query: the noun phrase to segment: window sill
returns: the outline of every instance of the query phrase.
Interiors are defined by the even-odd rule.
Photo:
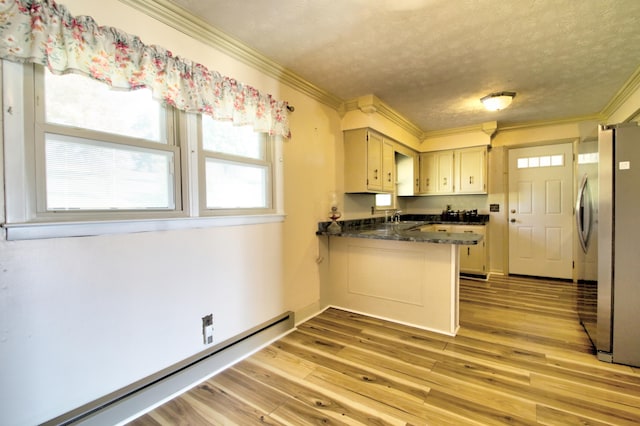
[[[63,222],[31,223],[3,224],[2,226],[6,232],[6,240],[24,240],[91,236],[145,232],[177,230],[216,227],[246,225],[283,222],[286,215],[280,214],[269,214],[265,215],[203,217],[135,220],[102,221],[84,222]]]

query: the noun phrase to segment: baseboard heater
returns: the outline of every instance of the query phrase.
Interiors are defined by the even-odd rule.
[[[239,360],[263,345],[294,329],[295,325],[294,312],[288,311],[264,323],[154,374],[130,385],[48,421],[42,424],[46,426],[55,425],[81,425],[85,426],[111,424],[120,424],[131,420],[146,409],[177,395],[181,391],[197,383]]]

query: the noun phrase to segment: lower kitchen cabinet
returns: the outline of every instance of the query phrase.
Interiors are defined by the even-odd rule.
[[[459,233],[473,233],[483,235],[483,240],[476,245],[460,246],[460,273],[464,275],[476,276],[480,278],[486,278],[488,273],[487,248],[487,225],[455,225],[450,227],[450,232]]]
[[[323,290],[322,299],[326,305],[407,324],[436,332],[454,336],[459,328],[459,286],[458,267],[460,248],[457,244],[402,241],[378,239],[337,237],[330,237],[329,260],[329,284]]]
[[[487,229],[488,225],[463,225],[441,224],[433,224],[421,228],[421,230],[426,231],[450,233],[475,233],[483,236],[483,239],[476,245],[464,245],[460,246],[460,273],[467,276],[485,279],[488,277],[488,268],[489,264],[488,257],[488,234]]]

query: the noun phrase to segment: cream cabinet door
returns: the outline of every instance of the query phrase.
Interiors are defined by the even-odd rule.
[[[456,159],[456,169],[457,185],[455,193],[486,193],[486,147],[480,147],[478,148],[463,149],[455,151]]]
[[[421,189],[420,184],[421,180],[420,178],[421,174],[420,167],[420,156],[415,154],[414,159],[414,194],[418,194],[421,193]]]
[[[486,226],[466,225],[459,225],[452,227],[452,232],[461,233],[473,233],[483,235],[483,240],[476,245],[460,245],[460,272],[463,273],[482,275],[486,274],[487,269],[486,250]]]
[[[436,153],[423,153],[419,155],[419,192],[422,194],[432,194],[437,193],[437,178],[436,157]]]
[[[453,160],[454,158],[453,151],[441,151],[420,154],[420,194],[448,194],[454,192],[453,170],[454,164]]]
[[[383,186],[383,181],[382,158],[383,154],[382,149],[383,140],[382,136],[368,131],[367,144],[367,185],[370,190],[382,190]]]
[[[384,192],[388,192],[392,193],[395,192],[395,169],[394,171],[395,156],[393,144],[386,140],[382,141],[382,189]]]
[[[442,151],[435,153],[435,160],[437,172],[437,187],[436,192],[440,194],[446,194],[455,192],[454,177],[454,151]]]

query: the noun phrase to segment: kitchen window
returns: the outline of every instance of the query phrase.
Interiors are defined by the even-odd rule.
[[[395,194],[391,193],[380,193],[375,195],[375,210],[395,209]]]
[[[1,61],[4,129],[5,215],[3,222],[7,239],[47,238],[276,222],[283,221],[281,192],[275,189],[283,186],[281,161],[272,160],[281,157],[282,138],[253,131],[251,127],[237,126],[196,114],[187,114],[162,105],[153,99],[149,90],[118,91],[85,76],[70,74],[60,76],[51,74],[42,67]]]

